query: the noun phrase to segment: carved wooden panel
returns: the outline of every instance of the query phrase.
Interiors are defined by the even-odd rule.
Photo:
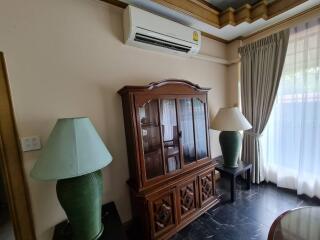
[[[181,200],[180,202],[181,210],[182,214],[188,213],[191,210],[195,208],[195,190],[193,184],[193,183],[190,184],[180,189],[180,196]]]
[[[202,196],[202,201],[204,201],[208,199],[208,198],[212,196],[213,190],[213,188],[211,174],[206,176],[205,176],[201,178],[201,187],[202,193],[201,198]]]
[[[213,199],[215,193],[214,178],[214,172],[212,171],[208,172],[210,173],[206,173],[199,176],[199,182],[200,196],[200,200],[201,206],[205,204]]]
[[[179,211],[179,219],[182,220],[195,211],[197,207],[197,198],[198,192],[197,190],[196,179],[194,178],[190,180],[190,181],[179,186],[178,191],[178,201],[179,207],[178,205]]]
[[[170,196],[166,196],[165,198],[162,198],[155,202],[154,203],[154,216],[155,226],[156,232],[163,230],[163,229],[172,224],[173,224],[173,205],[172,207]]]
[[[151,216],[151,220],[154,236],[158,236],[168,231],[176,225],[176,219],[175,208],[176,210],[175,201],[175,192],[172,190],[169,191],[164,193],[159,196],[155,195],[155,198],[151,199],[149,205],[151,208],[152,213]]]

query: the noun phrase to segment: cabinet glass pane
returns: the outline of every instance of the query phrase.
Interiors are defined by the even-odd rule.
[[[181,136],[181,142],[183,146],[183,155],[184,163],[187,164],[195,161],[196,159],[195,149],[194,138],[193,117],[192,110],[192,103],[191,99],[179,99],[179,113]]]
[[[158,100],[153,100],[143,106],[139,108],[139,115],[141,128],[142,140],[144,155],[146,174],[147,179],[153,178],[165,174],[163,173],[162,148],[160,134],[159,118],[158,111]]]
[[[174,99],[162,99],[160,102],[160,112],[163,137],[164,153],[164,157],[166,164],[166,172],[172,172],[180,168],[180,161],[179,142],[179,138],[177,124],[177,120],[176,103]]]
[[[207,146],[206,125],[205,104],[201,101],[199,99],[195,98],[193,102],[194,112],[195,129],[195,133],[196,137],[195,136],[196,141],[197,159],[201,159],[206,157],[208,156],[207,151]]]

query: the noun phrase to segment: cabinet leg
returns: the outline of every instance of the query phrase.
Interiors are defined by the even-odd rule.
[[[230,188],[231,194],[231,201],[234,202],[235,200],[235,191],[236,181],[236,177],[232,177],[231,180],[231,190]]]
[[[251,169],[249,168],[246,173],[246,177],[247,187],[248,191],[251,187]]]

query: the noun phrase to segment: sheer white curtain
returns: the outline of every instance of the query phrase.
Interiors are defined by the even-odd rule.
[[[177,127],[176,112],[175,100],[171,100],[163,99],[160,105],[162,114],[161,115],[161,120],[163,127],[163,140],[166,141],[172,141],[174,137],[174,127]]]
[[[298,194],[304,193],[311,197],[316,196],[320,199],[320,18],[319,18],[291,29],[287,54],[276,100],[269,121],[261,139],[263,155],[263,176],[265,180],[273,182],[281,187],[297,189]]]
[[[179,99],[180,106],[179,110],[180,122],[180,127],[182,132],[182,136],[183,152],[184,158],[187,162],[195,160],[195,146],[194,139],[193,122],[192,107],[192,103],[191,99]]]
[[[197,158],[200,159],[204,158],[204,157],[208,156],[207,151],[206,127],[205,105],[204,104],[200,99],[194,98],[193,106],[194,108],[194,119],[196,145],[197,154]]]

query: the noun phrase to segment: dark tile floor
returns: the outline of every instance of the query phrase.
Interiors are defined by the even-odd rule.
[[[278,188],[273,184],[263,183],[259,185],[252,185],[251,190],[245,190],[245,183],[238,179],[236,195],[237,199],[233,204],[229,200],[229,184],[224,178],[218,182],[218,193],[223,194],[223,200],[221,204],[205,213],[174,236],[171,240],[205,240],[209,239],[216,240],[266,240],[267,238],[269,229],[275,218],[285,211],[294,208],[302,206],[320,206],[320,200],[316,199],[311,199],[305,196],[297,196],[295,191]]]

